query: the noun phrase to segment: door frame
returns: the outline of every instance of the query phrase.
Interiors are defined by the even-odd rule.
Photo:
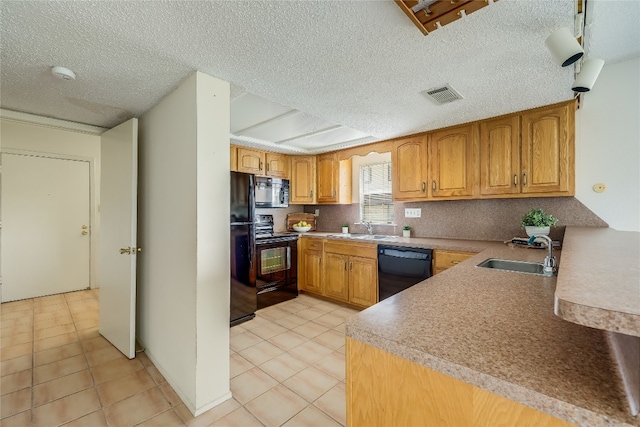
[[[99,238],[99,209],[98,202],[99,182],[97,182],[96,165],[99,164],[98,159],[91,157],[54,153],[16,149],[6,148],[1,148],[0,153],[41,157],[65,160],[85,161],[89,162],[89,190],[90,212],[90,222],[89,226],[91,231],[90,236],[90,259],[89,270],[90,288],[93,289],[97,287],[97,254]]]

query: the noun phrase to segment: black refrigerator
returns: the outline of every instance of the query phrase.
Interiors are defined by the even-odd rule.
[[[255,210],[254,187],[254,175],[237,172],[230,172],[231,176],[230,196],[230,268],[231,272],[230,279],[230,322],[232,326],[253,318],[257,309],[255,243],[255,231],[254,224]]]

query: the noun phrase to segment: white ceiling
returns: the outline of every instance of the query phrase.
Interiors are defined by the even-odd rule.
[[[231,142],[286,152],[320,152],[447,126],[572,99],[573,67],[556,67],[544,45],[545,38],[558,27],[574,28],[574,0],[500,0],[425,37],[391,0],[196,1],[0,1],[0,104],[2,108],[109,128],[129,118],[141,116],[197,69],[232,83],[231,120]],[[589,54],[611,63],[640,56],[640,0],[589,0],[594,11],[587,24]],[[438,107],[419,92],[449,82],[465,99]],[[70,67],[77,75],[76,81],[62,81],[50,75],[50,67],[56,65]]]

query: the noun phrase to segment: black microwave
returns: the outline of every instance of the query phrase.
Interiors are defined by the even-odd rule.
[[[285,179],[264,177],[256,176],[254,185],[255,191],[255,206],[258,208],[266,208],[289,207],[289,180]]]

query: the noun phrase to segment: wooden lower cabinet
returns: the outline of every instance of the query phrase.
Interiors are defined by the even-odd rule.
[[[377,254],[377,245],[372,243],[324,241],[320,239],[310,238],[302,238],[299,243],[298,286],[300,290],[360,308],[365,308],[378,303]]]
[[[298,258],[298,286],[300,290],[307,291],[322,295],[323,293],[322,271],[323,251],[323,241],[320,239],[300,239],[299,243]]]
[[[328,297],[337,299],[343,301],[348,301],[349,297],[349,272],[348,268],[349,260],[349,256],[335,253],[326,253],[324,259],[325,259],[324,270],[324,281],[325,285],[324,290],[324,295]]]
[[[349,285],[349,293],[348,298],[350,303],[366,307],[376,304],[378,300],[377,261],[376,259],[352,256],[350,258]]]
[[[453,427],[494,426],[510,426],[567,427],[575,425],[441,373],[347,337],[346,344],[346,377],[347,427],[400,426],[449,426]]]
[[[458,251],[440,250],[436,249],[434,252],[434,268],[433,275],[437,274],[449,268],[453,267],[459,263],[475,255],[477,253],[469,252]]]
[[[377,266],[377,245],[373,243],[343,242],[326,241],[324,249],[324,256],[326,260],[323,273],[324,277],[325,292],[324,296],[361,307],[369,307],[377,302],[378,295]]]

